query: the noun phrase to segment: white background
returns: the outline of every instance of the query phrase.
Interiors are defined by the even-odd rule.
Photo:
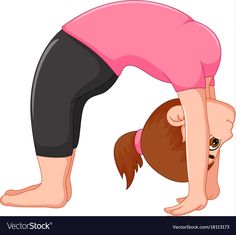
[[[187,184],[172,182],[160,176],[144,161],[144,165],[138,172],[130,189],[126,191],[125,186],[125,181],[121,179],[116,168],[113,155],[113,146],[117,139],[124,133],[141,128],[151,113],[163,102],[176,97],[176,93],[170,85],[160,82],[134,67],[127,67],[113,87],[106,93],[92,99],[86,104],[83,115],[80,141],[72,173],[73,194],[71,200],[64,208],[58,209],[30,208],[19,208],[0,206],[0,215],[161,215],[166,216],[163,208],[174,204],[177,197],[185,196],[187,192]],[[84,1],[74,0],[42,0],[38,1],[24,0],[0,1],[0,113],[0,194],[11,188],[19,188],[38,183],[40,179],[39,169],[35,155],[30,122],[30,98],[31,86],[35,69],[42,53],[47,44],[56,33],[60,30],[61,26],[76,16],[92,8],[110,2],[109,0]],[[236,12],[234,0],[159,0],[186,13],[196,20],[205,24],[217,34],[221,42],[223,52],[221,65],[216,77],[216,90],[217,98],[235,106],[235,71],[235,34],[235,18]],[[210,201],[204,210],[190,214],[193,215],[236,215],[236,165],[235,138],[223,146],[220,164],[219,182],[221,187],[221,194],[216,200]]]

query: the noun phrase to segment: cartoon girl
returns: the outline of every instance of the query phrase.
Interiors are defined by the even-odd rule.
[[[143,162],[141,156],[142,155],[153,169],[168,179],[180,182],[188,182],[188,174],[186,158],[186,125],[184,116],[184,112],[179,99],[173,99],[175,100],[170,100],[163,104],[154,111],[147,121],[143,129],[127,133],[119,138],[115,145],[114,152],[116,164],[121,176],[126,175],[128,189],[134,179],[135,171],[138,172],[138,167],[142,167]],[[215,199],[220,192],[217,178],[220,150],[223,144],[232,137],[232,129],[235,118],[235,109],[228,104],[214,99],[207,99],[206,103],[207,105],[209,128],[210,132],[207,169],[207,174],[206,195],[208,199]],[[186,198],[180,198],[176,201],[181,202]],[[171,213],[171,209],[167,207],[166,212]],[[172,214],[176,214],[174,211]]]
[[[77,17],[63,26],[62,30],[52,39],[42,55],[36,70],[32,88],[31,105],[31,115],[34,143],[42,177],[41,183],[16,191],[7,191],[1,199],[2,204],[10,206],[37,207],[63,207],[71,197],[71,189],[70,176],[76,149],[78,144],[82,111],[87,100],[92,97],[108,90],[115,82],[125,67],[129,65],[136,66],[157,79],[171,84],[177,93],[182,107],[182,112],[173,111],[173,114],[169,116],[174,123],[180,121],[183,135],[186,140],[186,153],[189,193],[187,197],[177,205],[166,209],[168,213],[179,215],[204,208],[208,200],[205,188],[208,183],[210,171],[207,175],[209,152],[209,130],[207,98],[215,99],[214,84],[214,77],[219,66],[221,53],[220,45],[214,33],[207,27],[195,21],[187,15],[173,8],[157,3],[145,1],[123,1],[105,5],[89,11]],[[212,168],[212,177],[217,178],[218,162],[217,157]],[[144,136],[148,133],[145,128],[141,140],[152,138]],[[145,155],[146,147],[141,144]],[[217,186],[216,179],[213,183]]]

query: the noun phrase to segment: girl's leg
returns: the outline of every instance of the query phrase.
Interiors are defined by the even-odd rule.
[[[73,151],[77,146],[79,138],[80,123],[83,107],[87,100],[92,97],[102,93],[109,89],[116,81],[117,77],[104,61],[88,48],[82,44],[61,31],[50,43],[42,56],[36,71],[32,89],[31,104],[31,116],[33,133],[35,146],[41,171],[42,181],[40,185],[31,187],[32,190],[26,191],[16,195],[4,195],[1,200],[3,205],[18,206],[41,207],[59,207],[64,206],[66,202],[71,196],[70,174],[74,158]]]
[[[70,178],[71,176],[71,172],[74,160],[75,154],[76,149],[74,149],[72,155],[69,159],[69,167],[66,178],[66,196],[67,194],[66,200],[69,201],[71,197],[72,193],[71,182]],[[13,196],[27,191],[33,190],[37,188],[42,184],[40,182],[39,184],[33,185],[22,189],[16,190],[9,190],[5,192],[5,195]]]
[[[69,201],[72,195],[71,177],[71,174],[74,161],[76,150],[77,149],[73,149],[73,152],[71,157],[70,160],[69,168],[67,173],[66,180],[66,189],[67,199],[66,197],[67,202]]]

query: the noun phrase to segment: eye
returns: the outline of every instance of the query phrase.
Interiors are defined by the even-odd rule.
[[[217,149],[220,145],[220,140],[214,137],[213,136],[210,140],[209,144],[210,150],[211,151],[213,151]]]

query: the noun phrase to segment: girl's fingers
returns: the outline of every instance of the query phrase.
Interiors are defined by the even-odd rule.
[[[174,216],[179,216],[187,214],[192,212],[196,210],[202,210],[205,206],[206,205],[201,205],[196,208],[188,205],[183,205],[183,206],[177,209],[171,211],[170,214]]]
[[[171,211],[171,212],[170,214],[174,216],[179,216],[187,214],[196,210],[196,208],[193,209],[192,207],[184,206],[181,207],[181,208]]]
[[[190,201],[186,202],[186,201],[178,205],[182,205],[180,208],[176,208],[169,213],[174,216],[179,216],[187,214],[196,210],[200,210],[204,208],[206,205],[206,203],[199,203],[195,204],[195,203]]]
[[[187,197],[181,197],[183,198],[178,198],[175,200],[179,203],[182,203]]]
[[[174,210],[178,209],[182,207],[182,204],[177,204],[179,205],[176,205],[172,207],[163,208],[165,209],[163,210],[167,213],[170,213]]]

